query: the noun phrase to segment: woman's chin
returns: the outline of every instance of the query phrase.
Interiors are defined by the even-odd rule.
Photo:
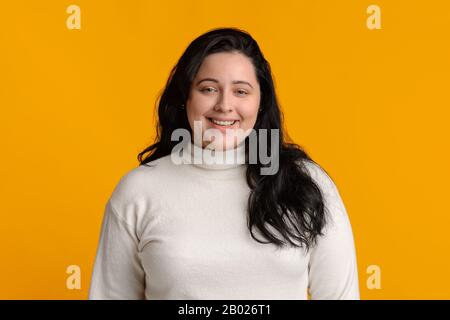
[[[204,147],[210,149],[219,151],[223,151],[229,149],[233,149],[237,146],[236,142],[231,139],[216,138],[214,141],[205,141],[204,143]]]

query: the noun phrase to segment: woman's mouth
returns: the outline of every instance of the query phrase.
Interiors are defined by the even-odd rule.
[[[221,128],[231,127],[239,120],[220,120],[211,118],[207,118],[208,120],[216,126],[223,127]]]

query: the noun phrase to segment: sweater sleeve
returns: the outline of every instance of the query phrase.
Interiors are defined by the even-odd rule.
[[[316,164],[310,163],[309,168],[312,177],[319,185],[324,196],[326,212],[328,215],[328,220],[324,230],[324,235],[319,237],[316,246],[312,247],[310,257],[308,268],[309,272],[309,278],[308,283],[311,300],[359,300],[360,298],[356,253],[352,229],[348,215],[338,190],[331,178],[327,175],[325,171]]]
[[[145,273],[142,267],[138,251],[138,245],[139,241],[132,227],[119,217],[110,200],[106,204],[103,218],[98,246],[92,274],[88,298],[90,300],[141,300],[145,299]]]

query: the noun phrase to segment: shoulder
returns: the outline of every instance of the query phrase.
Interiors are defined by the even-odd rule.
[[[170,173],[170,163],[168,160],[168,156],[166,156],[136,167],[125,172],[120,178],[115,186],[110,198],[111,201],[114,206],[125,206],[143,199],[151,194],[153,189],[158,188],[158,185],[164,181],[164,176]]]
[[[323,192],[327,192],[332,191],[336,189],[336,185],[328,172],[321,166],[317,162],[310,160],[305,159],[301,161],[302,170],[303,168],[311,178],[315,182],[319,185]]]
[[[345,218],[347,215],[346,209],[340,193],[339,189],[337,185],[328,172],[321,166],[317,163],[313,161],[307,160],[302,160],[303,168],[307,171],[311,178],[316,184],[319,188],[322,194],[325,208],[331,216],[341,218]]]
[[[107,202],[107,207],[111,209],[119,219],[136,230],[137,234],[141,234],[142,230],[142,226],[154,218],[149,212],[153,202],[158,198],[158,193],[167,179],[164,178],[174,170],[169,167],[171,165],[166,156],[131,169],[124,173],[116,184]]]

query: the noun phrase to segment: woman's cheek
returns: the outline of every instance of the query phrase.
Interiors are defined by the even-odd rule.
[[[253,123],[256,122],[258,108],[251,107],[253,108],[246,108],[244,113],[241,113],[243,118],[243,124],[245,124],[247,126],[252,126]]]

